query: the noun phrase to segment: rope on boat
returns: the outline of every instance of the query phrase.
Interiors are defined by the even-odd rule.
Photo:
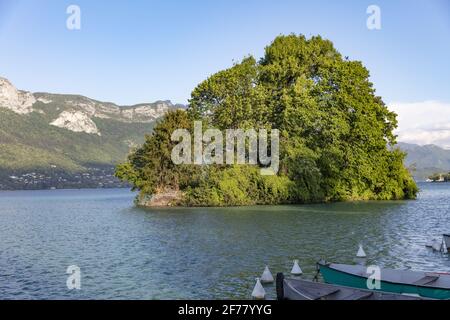
[[[313,278],[314,283],[315,282],[319,282],[320,267],[319,263],[316,263],[316,273]]]

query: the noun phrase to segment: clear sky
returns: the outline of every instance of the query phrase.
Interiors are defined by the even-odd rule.
[[[250,54],[258,58],[262,56],[264,48],[279,34],[300,33],[310,36],[318,34],[333,41],[338,50],[350,59],[361,60],[369,69],[378,94],[390,105],[406,105],[432,101],[450,110],[450,0],[331,1],[265,0],[150,0],[146,1],[64,0],[0,0],[0,75],[9,79],[20,89],[58,93],[78,93],[97,99],[126,105],[163,99],[186,103],[192,89],[209,75],[232,65],[233,61]],[[366,25],[367,16],[366,9],[371,3],[381,8],[381,30],[369,30]],[[72,3],[81,8],[81,30],[66,29],[67,8]]]

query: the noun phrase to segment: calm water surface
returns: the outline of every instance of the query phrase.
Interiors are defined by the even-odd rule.
[[[450,184],[422,184],[418,201],[343,203],[308,205],[210,209],[188,209],[184,208],[147,210],[134,208],[132,202],[134,194],[125,189],[103,190],[68,190],[0,192],[0,299],[158,299],[249,298],[256,278],[267,263],[273,272],[289,272],[294,258],[298,258],[307,278],[314,276],[314,263],[321,258],[340,263],[354,263],[358,245],[361,241],[369,257],[367,262],[383,266],[406,269],[450,271],[450,258],[446,255],[432,252],[423,245],[431,239],[450,231]],[[68,290],[66,268],[74,264],[81,268],[81,290]],[[275,297],[275,287],[267,287],[269,297]]]

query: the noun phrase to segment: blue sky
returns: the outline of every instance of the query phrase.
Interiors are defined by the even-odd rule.
[[[363,62],[369,69],[378,94],[389,104],[434,101],[446,107],[450,102],[450,1],[444,0],[337,1],[201,0],[121,1],[85,0],[0,0],[0,75],[9,79],[19,88],[34,91],[44,91],[56,93],[78,93],[100,100],[111,101],[121,104],[132,104],[163,99],[186,103],[193,88],[210,74],[233,65],[233,61],[250,54],[258,58],[262,56],[264,48],[279,34],[300,33],[310,36],[319,34],[331,40],[342,54]],[[81,7],[81,30],[71,31],[66,28],[66,9],[71,3]],[[367,8],[372,3],[381,8],[381,30],[370,30],[366,28]]]
[[[450,1],[397,1],[268,1],[260,0],[122,1],[0,0],[0,74],[8,78],[20,88],[35,91],[66,92],[81,93],[95,98],[129,104],[160,99],[171,99],[178,102],[186,102],[193,87],[209,75],[232,64],[246,55],[262,56],[263,50],[278,34],[301,33],[309,36],[319,34],[333,41],[338,49],[352,59],[362,60],[369,69],[378,92],[387,101],[450,100]],[[69,4],[77,4],[81,9],[81,31],[71,31],[66,28],[66,9]],[[371,4],[377,4],[381,10],[382,30],[368,30],[366,26],[366,8]]]

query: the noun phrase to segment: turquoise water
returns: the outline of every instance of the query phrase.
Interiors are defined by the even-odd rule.
[[[314,276],[314,263],[322,258],[335,262],[354,263],[359,241],[363,243],[370,263],[388,267],[423,270],[450,271],[450,260],[448,256],[425,249],[425,243],[445,232],[450,232],[450,184],[421,184],[422,191],[417,201],[343,203],[330,204],[234,208],[168,209],[143,210],[133,207],[134,194],[124,189],[100,190],[65,190],[0,192],[0,299],[205,299],[249,298],[256,278],[267,263],[273,272],[289,272],[294,258],[299,260],[307,278]],[[66,268],[75,264],[81,268],[81,290],[68,290]],[[275,297],[274,287],[268,286],[269,297]]]

